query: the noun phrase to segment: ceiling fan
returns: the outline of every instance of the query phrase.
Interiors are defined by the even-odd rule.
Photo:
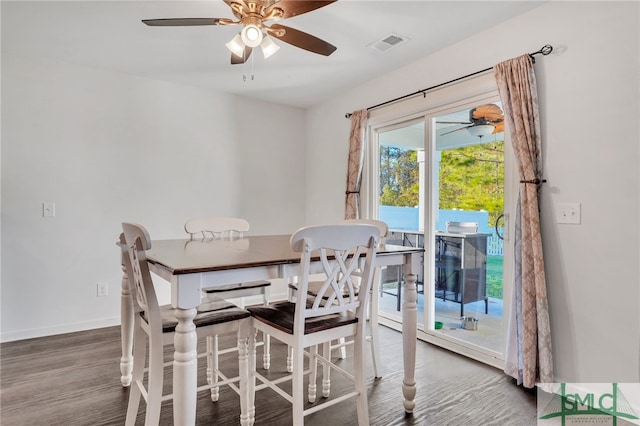
[[[182,18],[146,19],[141,21],[148,26],[191,26],[214,25],[242,25],[242,30],[226,45],[231,51],[231,64],[242,64],[248,59],[252,52],[253,48],[260,46],[266,59],[279,49],[269,35],[289,44],[320,55],[328,56],[335,51],[336,47],[327,42],[305,32],[286,26],[275,23],[267,26],[266,21],[276,21],[300,15],[328,5],[338,0],[320,1],[299,0],[295,1],[283,0],[224,0],[238,21],[226,18]]]
[[[453,124],[468,125],[454,130],[443,133],[440,136],[466,129],[470,133],[481,138],[488,135],[500,133],[504,131],[504,115],[500,107],[494,104],[485,104],[472,109],[469,112],[469,122],[452,122],[448,121],[444,122],[437,122],[443,124]]]

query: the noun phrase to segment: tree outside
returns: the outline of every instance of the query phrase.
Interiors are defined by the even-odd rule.
[[[380,146],[380,204],[390,206],[414,207],[418,205],[419,201],[419,172],[417,158],[417,151],[393,146]]]
[[[492,229],[503,210],[504,188],[504,140],[445,150],[441,151],[439,178],[439,208],[448,210],[459,209],[473,211],[485,210],[489,213],[488,226]],[[416,150],[393,146],[380,146],[380,205],[408,207],[416,207],[419,202],[419,173]],[[488,256],[487,265],[487,294],[491,297],[502,299],[502,256]]]
[[[441,152],[439,183],[439,209],[485,210],[489,212],[489,227],[493,227],[497,219],[503,211],[504,182],[504,141],[499,141],[445,150]],[[415,207],[419,202],[419,173],[417,159],[417,151],[393,146],[380,146],[380,205],[392,206]]]
[[[499,141],[463,147],[442,151],[441,157],[439,181],[440,185],[440,194],[439,207],[443,209],[484,210],[489,211],[489,221],[488,226],[492,228],[503,211],[504,187],[504,141]]]

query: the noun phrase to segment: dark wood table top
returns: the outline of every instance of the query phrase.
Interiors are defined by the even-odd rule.
[[[147,253],[148,261],[167,270],[174,275],[263,266],[271,266],[300,262],[300,253],[295,252],[289,247],[290,234],[286,235],[270,235],[248,236],[237,239],[200,239],[158,240],[152,241],[152,247]],[[425,251],[421,248],[381,244],[378,250],[378,255],[403,254]]]

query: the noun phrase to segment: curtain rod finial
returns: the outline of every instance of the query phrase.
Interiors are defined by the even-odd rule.
[[[346,113],[345,116],[345,118],[349,119],[350,117],[351,119],[352,114],[350,113]]]
[[[541,54],[545,56],[549,55],[553,50],[553,48],[550,44],[546,44],[539,50],[528,55],[531,57],[533,63],[535,63],[535,55]]]

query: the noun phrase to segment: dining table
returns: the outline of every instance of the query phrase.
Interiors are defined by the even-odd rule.
[[[173,386],[173,404],[174,424],[184,426],[194,425],[196,416],[197,370],[197,338],[193,321],[196,314],[196,307],[202,302],[203,290],[240,282],[260,280],[288,279],[300,274],[300,253],[294,252],[289,243],[291,235],[249,235],[241,238],[229,239],[218,238],[153,240],[147,256],[150,271],[169,282],[171,287],[171,301],[178,323],[174,337]],[[404,284],[402,311],[403,360],[404,376],[402,383],[403,408],[406,413],[413,413],[416,390],[415,371],[417,320],[417,304],[416,275],[421,265],[423,248],[392,245],[381,243],[377,249],[376,266],[402,265]],[[121,295],[121,330],[122,356],[120,362],[122,386],[130,386],[133,362],[133,308],[127,275],[123,265],[123,272]]]

